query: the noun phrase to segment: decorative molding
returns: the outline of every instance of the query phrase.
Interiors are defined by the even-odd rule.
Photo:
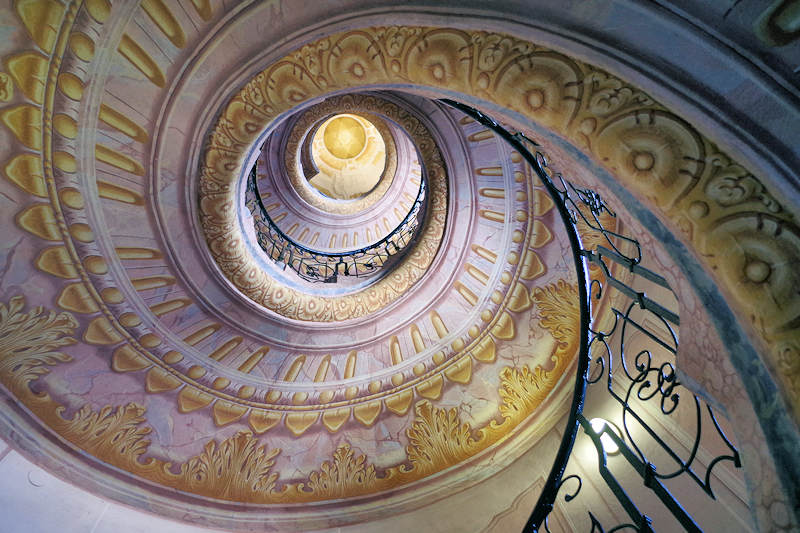
[[[0,301],[0,381],[17,395],[29,392],[29,384],[48,372],[48,367],[64,362],[69,362],[72,358],[57,349],[76,343],[75,339],[71,337],[78,324],[73,315],[67,312],[56,313],[52,311],[45,312],[41,306],[37,307],[25,314],[22,310],[25,304],[25,298],[21,296],[12,297],[7,306]]]
[[[228,186],[238,173],[217,170],[224,167],[237,170],[255,135],[244,131],[260,132],[273,116],[301,102],[331,92],[358,86],[405,83],[465,94],[529,116],[585,149],[628,187],[643,197],[676,226],[739,305],[739,315],[750,323],[770,349],[764,354],[768,366],[775,372],[797,414],[800,404],[797,375],[781,373],[788,368],[774,360],[777,343],[797,341],[800,330],[792,325],[800,316],[800,294],[782,289],[800,284],[800,273],[793,267],[800,245],[797,241],[800,232],[793,215],[777,202],[764,184],[721,152],[689,124],[638,89],[598,69],[529,42],[501,34],[440,28],[408,27],[378,27],[332,35],[305,46],[265,70],[232,99],[211,138],[201,179],[221,204],[229,200]],[[224,225],[224,212],[206,210],[203,225],[209,230]],[[773,252],[758,251],[749,242],[774,243]],[[225,125],[234,119],[248,126],[232,130]],[[346,46],[350,53],[345,59],[332,52]],[[207,233],[210,245],[214,234]]]
[[[43,366],[70,361],[69,357],[53,349],[73,343],[71,335],[78,323],[67,313],[44,313],[41,307],[22,315],[23,298],[13,298],[8,306],[0,304],[0,379],[41,421],[66,440],[103,462],[166,486],[217,499],[253,503],[284,503],[344,498],[385,490],[415,481],[459,463],[498,442],[514,427],[536,410],[541,402],[517,401],[520,396],[509,396],[500,391],[505,403],[500,408],[503,418],[500,424],[493,420],[477,431],[461,421],[458,410],[437,408],[427,400],[419,401],[414,408],[415,417],[407,432],[408,439],[407,454],[410,469],[402,463],[379,475],[364,455],[356,457],[349,444],[338,446],[331,462],[326,461],[303,482],[279,484],[279,473],[272,471],[281,449],[267,447],[249,431],[239,431],[218,444],[214,439],[206,443],[201,454],[185,461],[176,475],[168,462],[148,456],[151,428],[146,425],[146,408],[136,402],[119,407],[105,406],[96,412],[86,403],[67,419],[62,417],[65,408],[45,393],[34,392],[28,385],[47,372]],[[548,372],[537,366],[534,372],[539,378],[534,384],[543,400],[556,385],[577,351],[574,336],[571,342],[559,344],[552,359],[557,362],[557,369]],[[567,291],[577,292],[573,286],[557,283],[552,292]]]
[[[375,466],[367,463],[365,455],[356,456],[350,445],[346,443],[339,446],[334,453],[332,462],[324,461],[318,471],[314,471],[309,475],[307,484],[299,483],[298,490],[302,492],[306,488],[322,499],[335,499],[347,497],[357,494],[372,492],[377,481]]]
[[[518,213],[515,222],[521,229],[519,242],[528,246],[522,259],[509,259],[509,275],[491,298],[495,304],[481,313],[481,321],[471,327],[468,341],[455,341],[420,372],[393,375],[390,386],[376,392],[371,385],[352,392],[348,387],[316,393],[283,394],[273,389],[254,390],[248,386],[235,387],[198,364],[186,365],[182,354],[162,349],[163,341],[157,334],[136,329],[144,321],[138,315],[114,312],[114,306],[124,302],[123,292],[108,280],[108,263],[98,247],[93,229],[86,223],[85,198],[60,166],[58,155],[75,160],[77,156],[62,150],[54,154],[21,152],[6,169],[13,183],[37,198],[37,203],[27,206],[16,216],[17,226],[46,241],[63,241],[39,256],[36,263],[39,269],[58,278],[71,280],[62,290],[57,304],[75,313],[95,316],[83,337],[86,342],[114,347],[110,367],[118,373],[142,373],[143,389],[150,393],[174,394],[180,413],[205,410],[219,427],[244,421],[258,435],[281,424],[298,438],[317,423],[334,433],[352,418],[368,428],[381,416],[405,415],[415,398],[439,399],[445,382],[468,383],[472,374],[472,363],[493,363],[496,342],[513,338],[517,329],[513,314],[525,311],[529,288],[522,281],[530,281],[547,272],[534,249],[545,245],[535,237],[553,233],[541,219],[553,206],[526,179],[521,185],[527,211]],[[340,320],[375,311],[404,293],[426,270],[436,253],[444,228],[447,206],[447,179],[441,155],[426,128],[419,120],[397,106],[375,97],[355,94],[339,97],[332,102],[379,114],[402,125],[414,141],[427,165],[431,186],[431,203],[422,241],[389,276],[359,293],[326,300],[328,318]],[[44,129],[51,138],[60,139],[72,130],[57,125],[71,117],[52,100],[44,102],[41,108],[25,104],[34,115],[67,117],[53,122],[56,131]],[[6,123],[21,142],[36,138],[42,130],[25,115],[5,114]],[[311,299],[300,305],[283,290],[274,294],[291,309],[290,314],[296,318],[309,306],[323,313]],[[145,167],[143,162],[129,162],[108,152],[105,162],[133,172]],[[175,278],[163,276],[133,280],[134,286],[165,286],[175,283]],[[22,88],[47,74],[26,68],[16,78]],[[157,258],[162,252],[137,248],[121,251],[126,257]],[[134,132],[126,120],[101,109],[100,118]],[[237,270],[240,290],[255,283],[246,272]],[[228,227],[210,250],[227,250]],[[136,197],[118,186],[111,197],[116,200]],[[238,263],[225,253],[227,266],[236,269]],[[362,299],[358,305],[350,308],[351,298]],[[212,332],[220,326],[212,324],[203,330]],[[125,202],[140,207],[143,201]],[[204,196],[200,205],[211,206]],[[74,83],[85,83],[75,74]],[[46,63],[36,63],[37,67],[48,68]],[[62,53],[77,53],[63,47]]]
[[[241,150],[237,158],[240,164],[253,148],[252,144],[243,144],[228,126],[211,134],[205,157],[204,173],[221,177],[213,184],[201,178],[199,189],[200,217],[212,257],[220,269],[239,291],[258,304],[287,318],[312,322],[334,322],[354,319],[377,312],[408,292],[415,283],[421,279],[435,258],[444,235],[448,207],[447,172],[440,152],[423,123],[397,106],[375,97],[355,94],[337,98],[335,102],[351,106],[351,112],[365,112],[381,115],[400,124],[418,149],[429,186],[425,220],[414,248],[405,254],[390,274],[359,291],[339,296],[326,296],[304,291],[280,282],[261,267],[246,247],[246,238],[238,228],[236,211],[226,207],[240,202],[225,193],[233,184],[222,185],[229,158]],[[249,100],[255,96],[240,93],[228,104],[240,109],[227,125],[250,123],[261,111]]]
[[[590,154],[632,190],[645,197],[680,230],[770,349],[765,358],[797,408],[800,396],[800,367],[796,364],[798,340],[798,230],[794,216],[759,179],[725,156],[688,124],[633,87],[593,67],[534,44],[504,35],[448,29],[391,27],[347,32],[307,45],[250,82],[224,112],[211,139],[204,170],[205,193],[213,192],[215,210],[204,211],[209,232],[223,231],[210,225],[230,206],[232,176],[263,126],[286,107],[327,93],[370,84],[409,84],[468,95],[534,117]],[[265,431],[281,421],[301,430],[306,420],[284,418],[288,403],[270,412],[243,393],[220,392],[200,378],[181,374],[165,355],[151,352],[160,341],[156,336],[134,338],[129,330],[139,317],[114,314],[123,292],[103,279],[105,263],[83,209],[85,191],[76,190],[75,102],[87,85],[85,63],[92,58],[94,44],[86,33],[71,30],[77,15],[99,27],[108,16],[100,2],[60,4],[43,1],[36,5],[49,8],[17,12],[32,41],[23,61],[6,60],[7,76],[0,75],[0,99],[10,102],[0,112],[4,124],[18,142],[4,168],[9,181],[35,199],[17,213],[16,224],[38,238],[54,242],[36,258],[36,266],[63,285],[58,304],[71,312],[20,314],[22,304],[12,299],[0,315],[0,321],[37,324],[8,330],[27,332],[35,341],[0,336],[0,355],[5,363],[21,356],[28,364],[2,364],[2,383],[44,423],[91,455],[114,466],[166,486],[215,497],[226,479],[192,487],[158,460],[140,461],[148,445],[144,407],[136,404],[92,410],[84,405],[69,419],[62,418],[63,408],[43,392],[34,394],[28,385],[52,366],[70,359],[55,349],[73,342],[70,336],[78,324],[73,313],[93,316],[85,340],[115,346],[113,362],[117,371],[141,372],[149,392],[180,389],[179,401],[189,410],[206,406],[221,425],[241,419],[249,411],[252,431]],[[407,396],[406,411],[414,398],[434,394],[447,375],[465,381],[455,369],[462,361],[494,362],[496,344],[518,331],[512,313],[531,299],[544,310],[559,289],[543,289],[531,296],[516,271],[501,307],[474,341],[414,381],[407,381],[384,398],[361,398],[329,406],[363,423],[376,421],[369,413],[391,411],[390,397]],[[271,467],[279,455],[250,432],[239,431],[219,444],[211,440],[186,472],[200,472],[223,460],[254,467],[256,475],[228,488],[225,497],[238,498],[251,490],[250,502],[275,502],[271,493],[278,484]],[[503,368],[503,422],[474,429],[473,436],[459,440],[470,453],[478,453],[507,434],[560,377],[554,369]],[[446,460],[428,467],[404,466],[370,475],[368,458],[340,448],[318,471],[317,486],[324,487],[323,472],[331,479],[351,479],[350,494],[360,494],[362,478],[370,491],[385,490],[451,466]],[[119,47],[124,58],[156,87],[165,81],[163,71],[127,33]],[[439,421],[463,429],[461,418],[424,400],[415,404],[417,435]],[[148,165],[119,151],[99,144],[94,151],[98,162],[140,176]],[[148,134],[131,119],[100,109],[100,120],[142,143]],[[143,202],[136,191],[97,185],[104,197],[136,206]],[[303,491],[286,489],[284,501],[312,501],[310,475]],[[558,341],[569,330],[568,313],[547,326]],[[555,368],[566,368],[572,350],[559,341]],[[228,271],[244,283],[249,274],[230,262]],[[319,403],[297,409],[319,414],[329,407]],[[347,45],[352,54],[337,58],[330,49]],[[208,243],[222,257],[225,239]],[[320,313],[293,307],[292,313]],[[361,402],[361,410],[353,416],[352,405]]]
[[[293,123],[285,141],[284,156],[284,169],[292,188],[306,203],[328,213],[353,215],[368,209],[378,202],[389,189],[396,177],[397,167],[397,149],[395,139],[380,112],[371,113],[363,111],[361,105],[364,98],[361,94],[335,96],[302,112],[297,121]],[[385,143],[386,163],[381,179],[372,191],[362,198],[345,202],[331,200],[313,190],[305,176],[299,174],[297,162],[300,156],[300,148],[311,128],[330,116],[345,113],[356,114],[370,121],[377,129]],[[390,102],[371,97],[382,104],[377,109],[392,109],[393,120],[404,124],[408,114]],[[425,130],[419,133],[429,133]]]

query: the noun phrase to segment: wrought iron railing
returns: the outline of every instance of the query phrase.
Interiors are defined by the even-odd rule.
[[[426,193],[427,189],[424,169],[420,178],[420,185],[415,201],[402,221],[387,235],[379,241],[362,248],[339,252],[327,252],[309,248],[297,242],[283,232],[270,217],[262,201],[257,182],[257,165],[254,165],[249,176],[246,191],[245,201],[253,217],[255,233],[259,246],[275,262],[291,268],[304,280],[312,282],[336,283],[339,276],[362,277],[372,276],[391,267],[416,241],[421,233],[426,211]]]
[[[572,491],[564,495],[565,503],[575,500],[584,484],[579,474],[564,475],[580,430],[590,439],[597,453],[599,476],[613,495],[631,521],[606,529],[591,509],[587,509],[591,531],[617,531],[625,529],[647,532],[653,531],[650,518],[637,504],[615,472],[621,472],[624,464],[619,460],[609,461],[604,436],[617,446],[621,457],[641,478],[642,486],[653,493],[686,531],[701,531],[700,527],[665,485],[668,479],[684,476],[690,479],[711,499],[716,499],[710,483],[712,470],[723,461],[731,461],[737,468],[741,466],[739,453],[724,434],[710,407],[692,393],[688,402],[681,400],[681,386],[674,364],[678,341],[675,330],[679,325],[678,315],[656,299],[676,300],[665,278],[652,270],[642,266],[642,249],[638,241],[608,228],[608,220],[616,221],[616,215],[595,191],[577,186],[551,170],[537,143],[520,133],[512,133],[478,110],[450,100],[441,100],[492,130],[518,151],[532,168],[555,203],[570,240],[579,289],[580,323],[580,343],[572,401],[563,438],[539,499],[524,528],[525,532],[549,531],[548,519],[561,488],[570,483]],[[601,384],[619,408],[623,428],[618,435],[606,422],[597,427],[585,416],[587,387]],[[697,430],[687,443],[678,444],[651,423],[658,416],[672,416],[680,406],[688,410]],[[698,453],[702,439],[704,423],[712,426],[711,438],[728,451],[699,464]],[[602,298],[611,305],[607,323],[593,323],[593,300],[598,301]],[[682,454],[681,445],[689,451]]]

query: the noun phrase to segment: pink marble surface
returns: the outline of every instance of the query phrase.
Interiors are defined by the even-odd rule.
[[[467,260],[483,261],[470,253],[464,235],[471,234],[485,247],[506,253],[510,248],[510,227],[475,217],[477,208],[505,209],[507,216],[520,206],[511,201],[481,200],[467,184],[453,190],[455,222],[448,227],[449,248],[427,280],[411,296],[369,324],[349,324],[310,332],[300,324],[262,326],[270,318],[235,300],[203,257],[202,238],[185,228],[195,226],[192,185],[204,133],[219,102],[253,72],[299,42],[315,37],[309,34],[264,52],[260,44],[240,37],[278,30],[291,13],[281,2],[251,6],[235,32],[225,25],[221,2],[214,2],[219,18],[207,23],[175,2],[171,4],[196,43],[206,29],[218,23],[219,41],[199,55],[191,48],[178,50],[156,32],[151,20],[139,11],[129,31],[164,67],[171,81],[166,92],[157,91],[111,49],[99,51],[103,82],[89,88],[81,106],[58,95],[60,108],[75,114],[85,135],[74,141],[59,139],[55,148],[81,152],[78,174],[56,173],[59,186],[81,186],[89,203],[85,212],[66,212],[70,222],[89,221],[99,236],[96,243],[78,246],[79,254],[105,253],[114,258],[114,246],[148,246],[171,249],[164,261],[112,262],[109,275],[92,276],[98,287],[121,285],[127,302],[111,308],[117,315],[132,310],[147,316],[149,306],[166,299],[197,295],[199,304],[158,319],[149,316],[140,329],[130,328],[135,337],[154,330],[168,341],[164,344],[178,346],[187,358],[179,367],[184,370],[194,361],[206,361],[208,352],[234,334],[243,333],[246,340],[224,365],[212,365],[214,375],[233,375],[244,383],[260,384],[281,379],[290,358],[301,350],[310,357],[299,379],[308,382],[325,350],[342,350],[332,362],[331,375],[341,378],[346,346],[356,346],[370,357],[359,357],[357,384],[388,375],[389,356],[379,340],[399,332],[404,354],[413,354],[410,338],[402,333],[419,311],[435,307],[461,328],[453,327],[447,341],[460,335],[474,317],[457,298],[443,290]],[[207,413],[177,414],[174,393],[147,395],[142,390],[142,374],[110,374],[111,347],[84,346],[67,349],[75,360],[50,374],[45,382],[70,413],[89,398],[93,407],[135,401],[145,404],[155,437],[149,453],[178,462],[198,452],[209,439],[221,440],[245,426],[239,423],[223,428],[215,427]],[[13,225],[13,215],[31,199],[4,181],[0,199],[0,222],[7,233],[0,244],[0,256],[6,266],[0,276],[0,294],[5,299],[24,291],[29,304],[55,308],[55,299],[65,283],[30,268],[43,245]],[[496,404],[497,370],[485,365],[476,369],[471,386],[447,385],[440,405],[459,407],[471,424],[488,421]],[[381,419],[372,429],[348,422],[346,437],[360,453],[369,453],[380,467],[403,457],[404,436],[400,429],[409,416]],[[312,431],[302,446],[281,427],[263,440],[292,451],[281,458],[281,468],[301,478],[344,439]],[[472,129],[443,128],[442,141],[454,143],[453,153],[465,159],[449,162],[454,170],[472,176],[472,169],[507,159],[507,155],[490,140],[472,147],[462,140]],[[498,350],[499,365],[544,362],[549,352],[543,333],[532,327]],[[144,146],[119,135],[91,116],[100,101],[125,112],[156,135]],[[144,163],[149,180],[94,161],[92,147],[98,141]],[[98,200],[95,186],[98,178],[130,189],[146,198],[146,210]],[[734,372],[726,373],[722,382],[704,382],[711,396],[734,400],[744,409],[741,420],[755,423]],[[537,283],[552,281],[567,270],[564,237],[559,237],[543,252],[552,268]],[[233,369],[266,340],[276,347],[251,376],[236,375]],[[195,327],[213,320],[223,322],[226,329],[195,347],[187,347],[180,339]],[[176,276],[177,284],[161,289],[135,292],[125,279],[160,274]],[[719,349],[719,338],[700,324],[692,333],[691,349],[710,351]],[[698,323],[707,324],[701,307],[679,288],[681,304]],[[420,326],[431,350],[405,360],[403,369],[431,354],[438,339],[429,326]],[[504,176],[474,183],[514,190],[507,168]],[[14,141],[6,130],[0,128],[0,148],[6,161]],[[763,437],[755,435],[747,452],[764,456]],[[64,68],[83,77],[98,73],[66,61]],[[507,266],[501,259],[495,267],[482,262],[494,281]],[[579,175],[584,171],[563,155],[563,168]],[[433,521],[430,531],[449,531],[446,521]],[[11,46],[24,41],[23,32],[7,36]],[[468,499],[447,508],[455,512],[469,505]],[[122,3],[113,7],[130,12],[135,6]],[[82,335],[91,317],[80,317]],[[675,268],[667,261],[662,264],[668,271]],[[530,323],[535,324],[536,313],[530,312]],[[217,81],[229,80],[221,90]],[[106,528],[122,526],[112,521]]]

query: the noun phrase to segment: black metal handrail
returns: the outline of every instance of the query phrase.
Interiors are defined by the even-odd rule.
[[[579,425],[579,416],[582,411],[585,398],[589,366],[588,350],[591,315],[591,302],[589,296],[588,268],[581,253],[582,247],[580,239],[575,223],[575,215],[570,212],[564,199],[565,191],[558,189],[545,170],[547,163],[541,151],[533,155],[523,143],[529,142],[535,146],[540,146],[521,133],[512,134],[491,118],[475,109],[455,101],[443,98],[442,102],[461,111],[493,131],[517,150],[536,173],[555,205],[567,231],[577,279],[581,281],[578,285],[579,294],[580,332],[579,356],[574,390],[566,428],[549,476],[545,483],[542,494],[553,494],[553,498],[548,501],[540,500],[525,527],[525,531],[536,530],[553,508],[553,504],[576,437]]]
[[[413,204],[404,218],[390,233],[377,242],[361,248],[339,252],[327,252],[306,247],[285,234],[270,217],[263,203],[258,188],[256,163],[250,173],[246,190],[246,203],[253,217],[255,233],[259,246],[274,261],[290,267],[304,280],[312,282],[337,283],[339,275],[354,277],[367,277],[389,268],[402,256],[404,251],[409,250],[419,237],[427,209],[427,185],[424,169],[421,174],[419,190]]]
[[[718,455],[708,462],[703,473],[696,471],[704,417],[700,399],[694,393],[689,408],[694,412],[696,434],[688,445],[688,457],[682,457],[646,420],[655,413],[643,413],[645,402],[658,401],[657,409],[663,416],[670,416],[679,406],[681,385],[673,362],[679,344],[673,327],[679,326],[679,315],[646,294],[639,285],[649,285],[657,293],[666,290],[674,294],[665,278],[641,265],[642,249],[637,240],[605,227],[601,217],[617,218],[595,191],[577,186],[550,170],[546,158],[538,148],[532,154],[527,145],[540,146],[522,133],[512,133],[478,110],[451,100],[441,101],[461,111],[492,131],[518,151],[535,172],[557,208],[570,242],[579,288],[580,342],[573,396],[564,435],[539,499],[524,528],[524,532],[550,531],[547,520],[553,509],[560,490],[567,482],[575,481],[575,489],[563,497],[566,502],[575,500],[584,484],[577,474],[564,476],[580,428],[592,442],[598,455],[598,474],[632,521],[612,527],[609,531],[628,529],[652,533],[651,519],[641,511],[612,472],[601,437],[606,435],[618,446],[621,456],[640,476],[644,487],[655,495],[683,528],[689,531],[701,531],[700,527],[664,485],[664,481],[685,474],[711,499],[716,499],[710,483],[712,471],[722,461],[731,461],[738,469],[741,465],[739,453],[721,429],[711,408],[705,405],[717,439],[731,452]],[[604,377],[608,394],[620,407],[625,436],[618,435],[606,425],[597,431],[584,415],[587,386],[601,382]],[[609,299],[612,316],[611,325],[604,330],[592,324],[592,300],[598,300],[612,288],[617,299]],[[629,428],[629,423],[637,425],[639,437],[649,437],[648,444],[661,452],[671,468],[667,473],[659,472]],[[579,224],[583,231],[602,237],[601,243],[587,249],[579,232]],[[589,509],[590,531],[605,531],[597,517]],[[644,350],[635,343],[640,339],[649,344]],[[593,279],[589,277],[590,265],[596,268]],[[614,371],[615,358],[622,373]],[[625,352],[633,344],[634,355]],[[621,299],[629,303],[617,307]]]

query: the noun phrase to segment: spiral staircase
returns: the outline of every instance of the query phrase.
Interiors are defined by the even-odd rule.
[[[379,2],[307,3],[194,0],[14,0],[3,7],[2,148],[0,275],[0,500],[10,530],[229,531],[514,531],[529,527],[533,509],[548,509],[547,530],[580,531],[625,522],[631,511],[600,479],[591,439],[574,439],[579,426],[596,439],[600,462],[623,464],[587,425],[596,416],[620,427],[616,439],[656,465],[643,485],[662,485],[703,530],[793,531],[797,526],[799,328],[798,180],[789,168],[800,156],[791,141],[798,89],[784,71],[792,10],[779,6],[760,15],[761,44],[736,34],[747,50],[736,56],[720,50],[707,7],[688,17],[675,3],[639,8],[620,1],[562,10],[547,2],[451,6],[425,2],[400,8]],[[683,77],[664,82],[671,67],[652,71],[597,45],[608,23],[641,20],[663,31],[616,36],[620,43],[640,42],[640,57],[648,57],[668,30],[727,68],[728,79],[770,79],[736,101],[687,92],[704,65],[682,58]],[[612,371],[613,343],[590,355],[616,329],[625,296],[652,311],[617,363],[639,388],[636,428],[600,393],[624,384]],[[630,489],[658,532],[686,527],[662,496]],[[673,452],[705,473],[693,482],[660,473]],[[664,364],[645,345],[649,330],[670,342]],[[777,118],[750,128],[747,97]],[[662,454],[641,428],[655,428],[670,452]],[[628,487],[639,473],[621,468],[617,478]],[[753,8],[733,5],[730,27]],[[763,34],[785,47],[766,54]]]

